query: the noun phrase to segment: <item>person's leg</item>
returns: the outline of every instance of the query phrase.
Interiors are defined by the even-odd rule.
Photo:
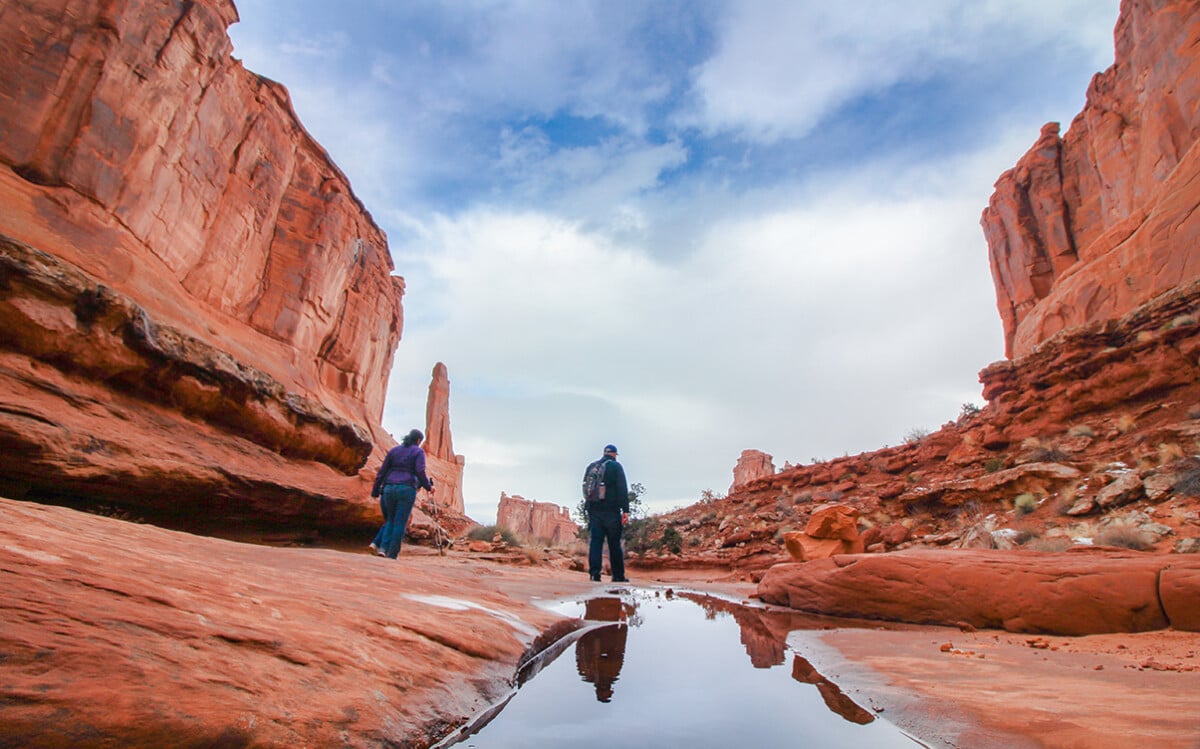
[[[623,530],[619,513],[610,519],[606,534],[609,547],[609,553],[612,578],[615,582],[625,581],[625,575],[622,540]]]
[[[378,553],[382,553],[385,548],[385,530],[387,522],[387,513],[384,507],[384,501],[381,495],[380,502],[381,513],[384,515],[384,523],[383,523],[369,546],[370,549]]]
[[[393,559],[398,557],[401,545],[416,498],[416,491],[414,487],[399,484],[389,486],[393,491],[396,498],[396,502],[394,514],[390,523],[390,535],[386,549],[386,555]]]
[[[589,573],[592,579],[598,581],[602,570],[603,548],[605,534],[599,513],[588,512],[589,536]]]
[[[392,535],[393,521],[396,510],[396,495],[390,491],[390,485],[384,487],[380,501],[381,509],[384,516],[384,523],[376,536],[377,552],[385,555]]]

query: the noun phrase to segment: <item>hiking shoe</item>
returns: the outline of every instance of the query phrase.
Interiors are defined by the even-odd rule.
[[[593,574],[590,576],[592,581],[599,582],[601,581],[601,576],[598,574]]]
[[[625,577],[614,577],[612,580],[613,583],[627,583],[630,581]]]
[[[377,550],[375,555],[382,557],[386,557],[387,555],[385,551],[381,550]]]
[[[379,548],[373,543],[374,542],[370,543],[368,548],[372,551],[378,552]]]

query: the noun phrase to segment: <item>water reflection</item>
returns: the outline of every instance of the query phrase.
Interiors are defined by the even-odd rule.
[[[601,597],[564,603],[557,610],[575,618],[571,630],[530,663],[516,679],[521,688],[437,747],[461,744],[478,749],[561,747],[608,749],[615,746],[687,746],[691,749],[735,746],[870,747],[911,749],[921,744],[859,705],[786,645],[789,632],[822,626],[811,615],[751,607],[704,595],[625,589]],[[575,667],[559,655],[575,648]],[[791,656],[791,669],[781,668]]]
[[[615,597],[606,597],[586,600],[584,618],[590,621],[611,622],[585,632],[576,643],[576,661],[578,672],[585,682],[594,684],[596,700],[606,703],[612,700],[613,684],[618,680],[624,659],[628,630],[628,618],[636,609],[636,605]]]

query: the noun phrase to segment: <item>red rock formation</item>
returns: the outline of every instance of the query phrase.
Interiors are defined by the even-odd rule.
[[[426,747],[508,691],[522,657],[546,647],[537,635],[561,617],[528,601],[514,567],[478,586],[479,569],[451,563],[436,555],[405,555],[398,561],[325,550],[275,548],[224,541],[32,503],[0,499],[0,677],[0,747],[78,747],[251,746]],[[571,580],[559,580],[560,589],[571,590]]]
[[[1116,58],[1112,67],[1092,80],[1084,110],[1074,119],[1065,137],[1060,137],[1057,123],[1047,124],[1035,146],[1009,171],[1002,175],[981,221],[989,246],[998,304],[1006,336],[1006,355],[1022,357],[1058,331],[1090,322],[1119,318],[1147,301],[1200,277],[1200,214],[1195,209],[1200,199],[1200,77],[1200,16],[1193,0],[1169,0],[1153,3],[1124,0],[1115,32]]]
[[[916,550],[879,555],[845,555],[803,564],[781,564],[771,568],[759,583],[758,594],[764,601],[802,610],[840,616],[947,625],[963,624],[1019,632],[1077,635],[1192,627],[1196,621],[1200,594],[1200,557],[1143,555],[1095,549],[1084,553],[1062,554]],[[1160,583],[1171,570],[1167,587]]]
[[[734,494],[738,488],[747,483],[755,480],[773,475],[776,471],[772,456],[755,449],[743,450],[733,470],[733,481],[729,490],[729,494]]]
[[[856,523],[861,514],[857,508],[847,505],[824,505],[814,509],[803,532],[784,532],[783,539],[785,547],[794,561],[802,562],[825,558],[838,554],[859,553],[863,552],[863,543]]]
[[[0,302],[0,477],[25,497],[126,503],[157,512],[231,522],[303,519],[318,527],[365,528],[379,516],[357,473],[373,450],[377,458],[392,444],[380,426],[386,383],[402,325],[403,280],[394,276],[386,241],[341,172],[298,122],[283,86],[251,74],[232,58],[226,27],[238,18],[229,0],[172,3],[27,0],[0,7],[0,261],[4,265]]]
[[[447,367],[439,361],[434,368],[427,398],[426,419],[426,441],[424,445],[427,457],[427,472],[435,480],[436,496],[440,512],[444,510],[459,516],[465,515],[465,501],[463,491],[463,478],[465,467],[465,456],[454,454],[449,418],[449,381]]]
[[[553,545],[568,545],[576,539],[580,527],[571,519],[569,509],[551,503],[528,500],[518,495],[510,496],[502,492],[497,512],[497,525],[511,530],[528,538],[541,539]]]

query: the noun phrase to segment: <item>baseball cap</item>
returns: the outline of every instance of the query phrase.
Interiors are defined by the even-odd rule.
[[[613,444],[609,444],[604,447],[604,452],[609,452],[618,453],[617,447]]]

